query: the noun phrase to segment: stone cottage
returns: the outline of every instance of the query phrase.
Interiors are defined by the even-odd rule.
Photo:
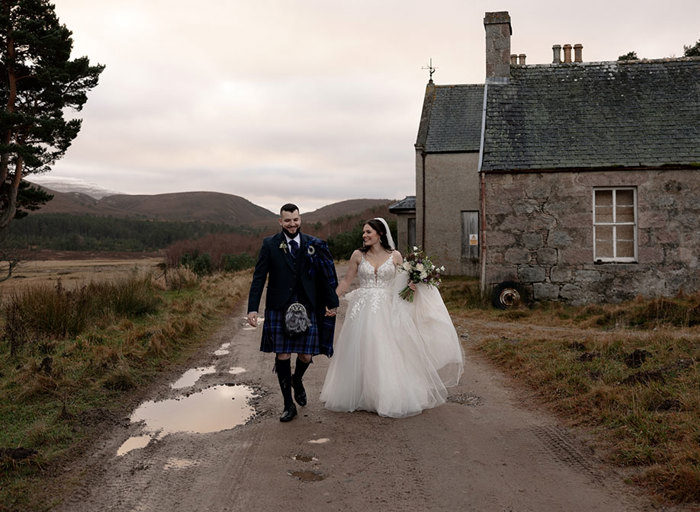
[[[615,62],[582,62],[582,46],[576,44],[573,62],[570,45],[564,45],[564,62],[560,62],[562,48],[555,44],[553,64],[525,65],[525,56],[510,55],[511,24],[508,12],[486,13],[486,84],[438,86],[428,82],[416,146],[416,241],[457,274],[479,275],[484,291],[494,290],[502,303],[517,300],[519,295],[536,300],[559,300],[574,304],[620,301],[638,296],[667,296],[700,290],[700,73],[700,58],[687,58]]]

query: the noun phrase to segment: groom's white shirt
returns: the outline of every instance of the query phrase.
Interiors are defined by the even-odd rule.
[[[289,238],[285,232],[284,235],[286,239],[287,245],[289,245],[290,241],[293,240],[297,242],[299,248],[300,246],[301,248],[301,237],[299,233],[293,238]]]

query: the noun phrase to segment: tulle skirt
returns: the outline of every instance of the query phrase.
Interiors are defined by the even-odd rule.
[[[438,406],[447,400],[447,387],[457,385],[463,369],[463,353],[452,322],[437,289],[426,285],[419,285],[412,304],[399,298],[398,291],[406,284],[399,276],[391,287],[363,287],[347,294],[348,308],[343,326],[334,346],[334,352],[320,397],[326,408],[334,411],[347,412],[358,410],[372,411],[382,416],[399,418],[419,414],[422,410]]]

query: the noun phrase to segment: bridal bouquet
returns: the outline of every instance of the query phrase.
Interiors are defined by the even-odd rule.
[[[408,282],[416,284],[423,283],[437,287],[441,282],[441,273],[445,271],[445,266],[437,267],[425,253],[417,247],[413,246],[413,251],[407,254],[403,263],[398,267],[400,271],[408,272]],[[414,298],[414,291],[408,285],[399,292],[399,296],[403,299],[412,302]]]

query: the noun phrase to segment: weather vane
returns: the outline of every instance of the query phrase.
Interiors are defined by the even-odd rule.
[[[429,62],[429,66],[425,67],[422,67],[422,69],[430,70],[429,71],[430,84],[431,83],[433,82],[432,77],[437,68],[434,68],[432,64],[432,58],[430,58]]]

